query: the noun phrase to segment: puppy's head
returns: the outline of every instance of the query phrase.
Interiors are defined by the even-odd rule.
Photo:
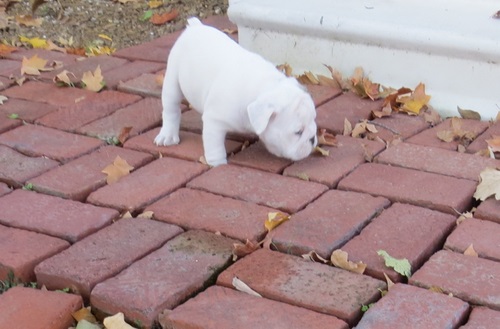
[[[279,82],[270,90],[262,94],[253,102],[248,106],[247,111],[251,125],[270,153],[282,157],[290,159],[295,161],[303,159],[309,155],[317,144],[317,140],[316,133],[317,129],[315,121],[316,113],[314,104],[311,97],[298,83],[294,78],[288,78]]]

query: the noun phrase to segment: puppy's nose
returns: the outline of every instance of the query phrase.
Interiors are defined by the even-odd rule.
[[[316,140],[316,136],[313,136],[310,140],[311,143],[314,147]]]

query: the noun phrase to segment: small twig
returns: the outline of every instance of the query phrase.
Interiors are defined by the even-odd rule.
[[[366,121],[369,123],[382,128],[388,130],[394,134],[396,135],[400,135],[400,133],[385,125],[371,120],[370,121]]]

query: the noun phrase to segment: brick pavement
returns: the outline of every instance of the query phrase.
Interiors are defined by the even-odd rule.
[[[229,165],[212,169],[198,162],[203,153],[200,116],[183,105],[181,144],[171,147],[156,147],[152,142],[160,126],[160,87],[156,80],[165,67],[167,55],[179,31],[144,44],[117,51],[113,56],[76,60],[76,56],[41,50],[18,50],[0,61],[0,94],[9,98],[0,108],[0,290],[7,284],[10,272],[21,282],[42,284],[49,290],[15,287],[0,295],[0,328],[68,328],[72,323],[71,313],[86,303],[100,317],[122,311],[130,323],[148,328],[159,325],[165,328],[410,328],[498,328],[500,319],[500,202],[491,198],[480,203],[472,199],[481,171],[487,167],[500,167],[500,160],[488,159],[476,154],[487,146],[485,140],[499,134],[500,124],[463,120],[460,129],[478,136],[461,154],[456,140],[447,144],[436,137],[436,132],[451,129],[451,119],[432,127],[421,117],[398,113],[376,120],[379,139],[371,140],[338,135],[336,147],[326,147],[330,156],[313,155],[297,163],[271,156],[253,135],[229,135],[226,141]],[[353,124],[370,117],[370,113],[382,105],[329,87],[307,86],[318,109],[318,126],[341,135],[345,117]],[[81,89],[57,87],[51,80],[57,71],[43,73],[40,78],[18,86],[8,79],[11,73],[19,74],[22,58],[37,55],[42,58],[58,60],[78,77],[100,65],[108,87],[98,95]],[[347,250],[351,261],[363,261],[368,267],[362,275],[320,263],[314,263],[300,257],[312,251],[328,259],[333,249]],[[409,260],[413,274],[408,280],[387,267],[376,253],[378,249]],[[118,155],[134,167],[129,175],[107,186],[104,170]],[[270,212],[285,211],[291,218],[267,235],[264,222]],[[263,296],[258,297],[236,290],[232,283],[235,276]],[[232,259],[233,245],[247,242],[247,257]],[[133,127],[122,145],[106,145],[126,127]],[[225,17],[211,17],[207,22],[220,28],[235,28]],[[458,212],[470,211],[476,206],[475,217],[457,225]],[[120,218],[127,209],[135,216],[146,210],[151,218]],[[385,296],[384,272],[396,283]],[[471,244],[479,257],[462,254]],[[253,251],[260,240],[264,248]],[[70,293],[50,291],[69,288]]]

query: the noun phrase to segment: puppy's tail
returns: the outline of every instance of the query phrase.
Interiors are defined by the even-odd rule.
[[[192,26],[203,25],[201,21],[196,17],[192,17],[187,19],[187,26]]]

